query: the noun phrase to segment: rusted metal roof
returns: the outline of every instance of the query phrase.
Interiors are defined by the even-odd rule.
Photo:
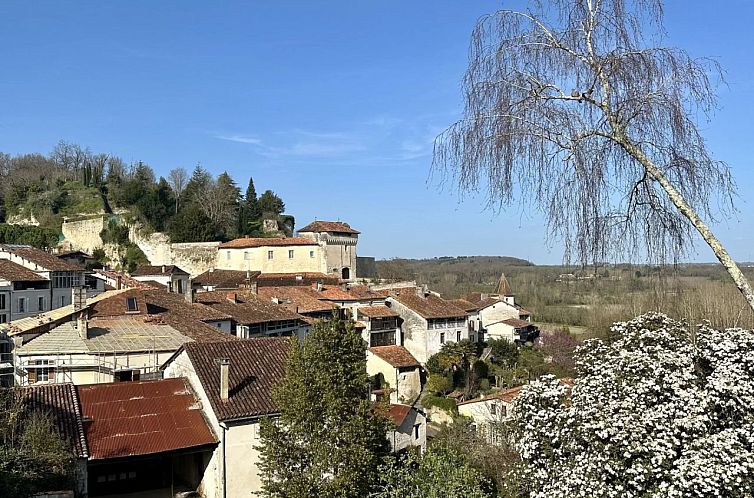
[[[199,403],[184,378],[163,379],[165,380],[86,385],[77,387],[85,423],[86,436],[89,447],[90,460],[101,460],[133,456],[149,455],[171,451],[214,445],[217,440],[202,413]]]

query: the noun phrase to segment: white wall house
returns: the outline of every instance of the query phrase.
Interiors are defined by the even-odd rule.
[[[278,415],[278,411],[271,398],[271,389],[284,375],[289,342],[287,338],[258,338],[250,340],[221,343],[188,343],[163,365],[164,378],[182,377],[186,378],[200,400],[202,409],[213,430],[220,440],[205,470],[200,490],[205,498],[212,498],[253,496],[261,490],[259,463],[259,422],[262,417]]]
[[[412,403],[417,399],[422,390],[421,377],[421,367],[417,359],[413,357],[407,349],[401,346],[380,346],[367,349],[367,373],[371,376],[379,375],[385,383],[390,387],[390,403]]]
[[[394,428],[388,434],[388,438],[390,442],[392,451],[395,453],[403,452],[412,448],[418,448],[421,453],[425,452],[427,443],[426,432],[427,424],[426,415],[414,406],[399,404],[391,404],[389,408],[389,417],[393,420]]]
[[[130,276],[138,281],[143,282],[151,281],[156,282],[164,286],[170,292],[180,294],[184,294],[190,290],[189,273],[174,265],[166,265],[154,266],[149,265],[138,267]]]
[[[469,337],[467,313],[450,302],[427,290],[420,288],[405,288],[390,291],[387,300],[388,305],[399,314],[402,320],[403,346],[423,365],[429,357],[439,352],[443,344],[447,342],[456,342]]]

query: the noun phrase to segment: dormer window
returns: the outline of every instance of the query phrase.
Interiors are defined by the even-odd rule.
[[[126,297],[127,312],[139,312],[138,308],[137,299],[134,297]]]

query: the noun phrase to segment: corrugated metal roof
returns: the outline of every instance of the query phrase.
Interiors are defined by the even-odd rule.
[[[216,444],[217,440],[202,414],[199,402],[184,379],[177,378],[154,381],[130,382],[78,386],[91,460],[99,460],[131,456],[147,455]]]

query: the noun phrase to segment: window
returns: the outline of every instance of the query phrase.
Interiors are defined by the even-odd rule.
[[[461,331],[457,331],[456,336],[456,342],[460,342],[461,340],[461,335],[462,335]]]
[[[419,439],[420,435],[420,424],[415,424],[414,427],[414,439],[417,440]]]
[[[114,382],[123,382],[140,381],[140,370],[128,370],[122,370],[113,372],[113,378]]]
[[[40,297],[42,296],[38,297],[38,310],[40,311],[44,311],[44,297]]]
[[[28,381],[30,384],[38,382],[49,382],[50,378],[51,368],[41,368],[35,367],[35,368],[29,368]],[[50,360],[34,360],[31,364],[35,366],[50,365]]]
[[[270,250],[267,252],[267,256],[268,260],[272,260],[273,258],[273,252],[274,251]]]
[[[52,280],[53,288],[67,288],[76,287],[80,286],[81,276],[78,272],[56,272],[52,274]]]
[[[288,257],[289,259],[293,259],[294,257],[294,250],[289,250],[288,253]]]
[[[0,314],[0,323],[7,323],[7,314]]]
[[[62,307],[66,305],[66,296],[62,295],[64,296],[60,296],[60,307]]]
[[[18,312],[20,313],[24,313],[26,308],[26,298],[19,298],[18,301]]]
[[[444,344],[445,342],[445,333],[443,332],[441,333],[440,334],[440,344]]]
[[[230,260],[231,258],[231,252],[232,251],[228,250],[226,252],[226,260]]]
[[[244,251],[243,255],[243,259],[245,260],[249,260],[250,258],[249,252],[248,251]]]
[[[316,257],[315,256],[315,252],[314,251],[310,251],[309,253],[309,257],[312,258]]]
[[[138,308],[137,299],[134,297],[127,297],[126,302],[127,308],[127,312],[138,312]]]
[[[183,280],[179,280],[181,279],[177,280],[177,293],[182,294],[184,293],[183,284]]]
[[[2,293],[4,294],[0,294],[0,309],[6,310],[6,294]]]

